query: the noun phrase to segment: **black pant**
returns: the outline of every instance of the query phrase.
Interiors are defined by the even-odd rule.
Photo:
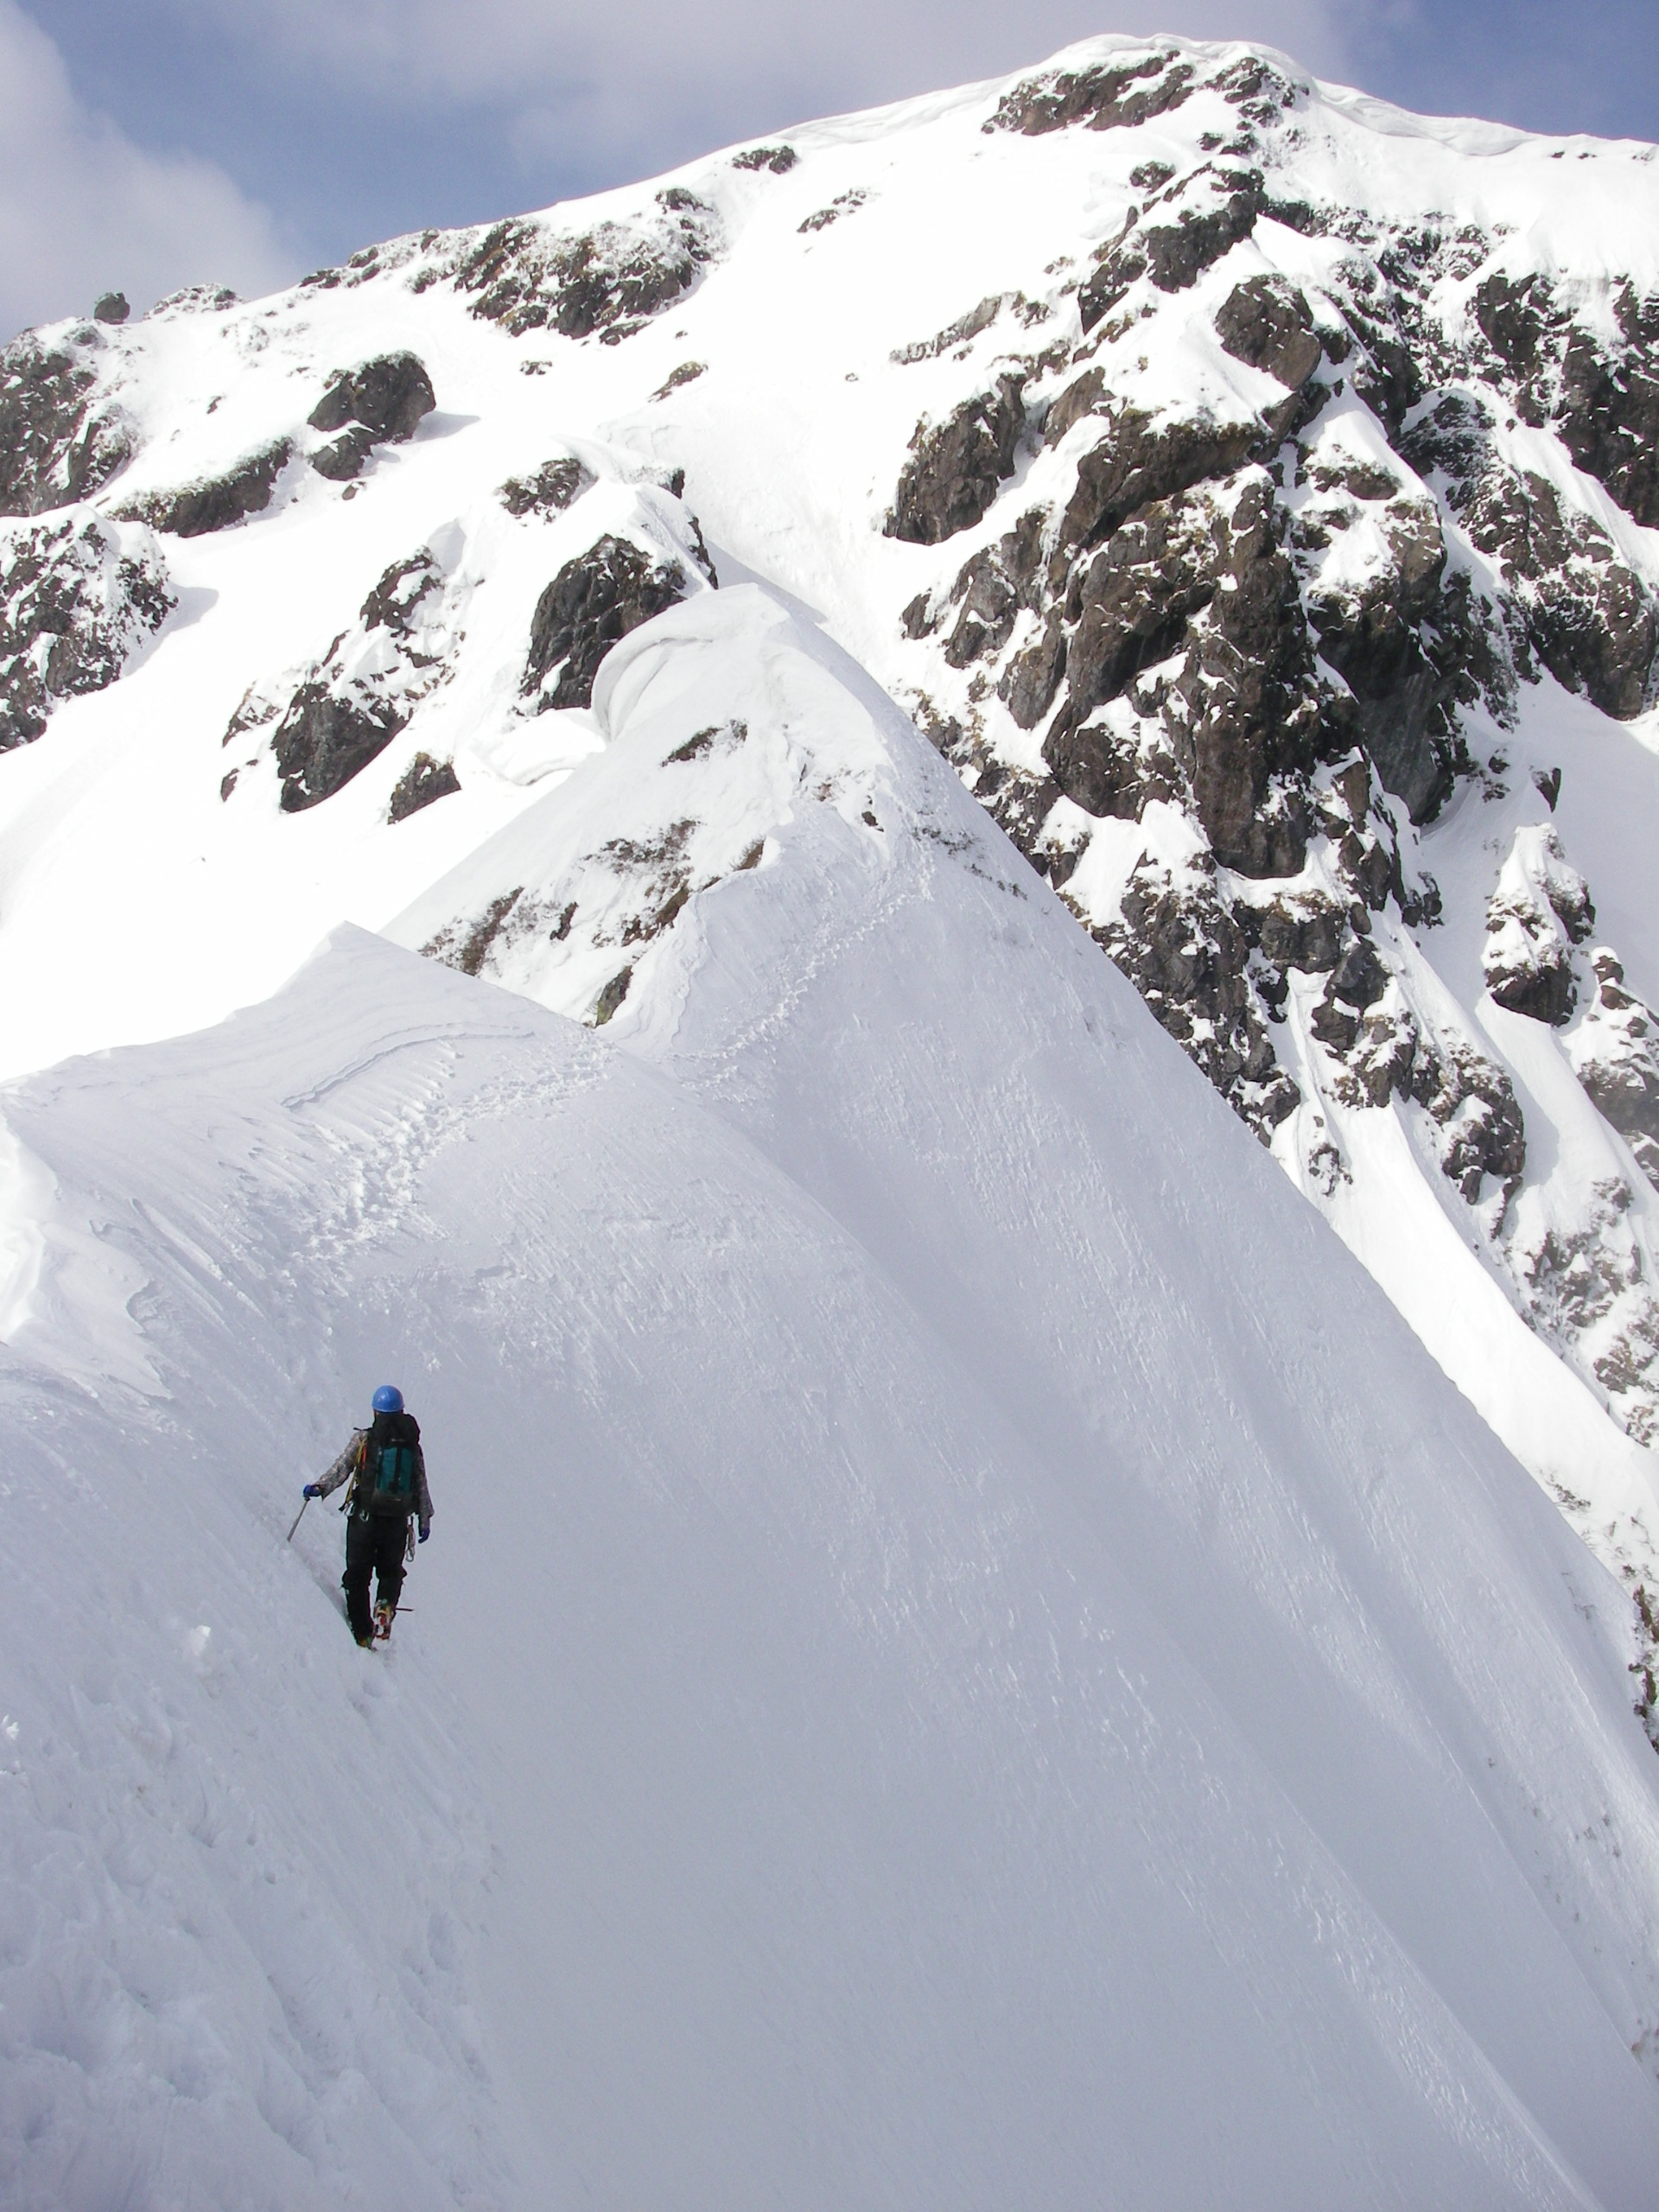
[[[350,1624],[359,1641],[371,1636],[372,1626],[369,1592],[372,1574],[378,1580],[378,1601],[396,1607],[403,1586],[409,1521],[402,1512],[360,1516],[354,1512],[347,1522],[345,1573],[342,1580]]]

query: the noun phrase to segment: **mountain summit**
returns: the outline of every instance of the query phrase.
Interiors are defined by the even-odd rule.
[[[1649,860],[1659,830],[1659,187],[1655,150],[1407,117],[1251,48],[1104,39],[1012,79],[797,130],[593,201],[368,249],[270,301],[193,291],[133,320],[30,332],[0,355],[0,916],[8,1769],[0,1808],[21,1915],[0,1962],[9,2100],[0,2178],[18,2201],[327,2202],[391,2182],[410,2203],[1281,2204],[1641,2205],[1659,2155],[1659,1771],[1631,1704],[1656,1730],[1659,964]],[[282,1533],[370,1379],[400,1372],[443,1508],[397,1652],[363,1660],[330,1614],[334,1532]]]

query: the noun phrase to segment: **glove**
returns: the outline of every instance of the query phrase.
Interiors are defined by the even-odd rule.
[[[429,1522],[423,1521],[419,1523],[418,1531],[418,1541],[423,1544],[428,1539],[430,1532],[430,1526]]]
[[[303,1486],[302,1496],[307,1499],[314,1498],[321,1495],[321,1486],[315,1483],[308,1483]]]

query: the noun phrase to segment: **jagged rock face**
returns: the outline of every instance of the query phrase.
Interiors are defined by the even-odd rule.
[[[283,812],[304,811],[342,790],[403,733],[419,703],[449,678],[464,598],[428,548],[389,566],[364,601],[353,627],[336,639],[321,660],[292,676],[249,691],[225,734],[226,748],[253,735],[257,749],[225,776],[220,797],[227,800],[267,745],[275,760]],[[453,781],[438,789],[416,763],[399,785],[404,814],[458,786]],[[429,761],[428,768],[441,779],[445,770]]]
[[[282,438],[251,454],[223,475],[198,481],[176,489],[143,495],[117,511],[124,518],[143,521],[156,531],[183,537],[193,537],[226,529],[269,507],[276,480],[292,455],[289,441]]]
[[[88,499],[110,481],[131,458],[130,435],[100,380],[97,365],[97,335],[91,331],[50,346],[28,333],[0,351],[0,515],[33,516]]]
[[[572,456],[565,455],[546,461],[533,476],[507,480],[498,493],[508,512],[518,518],[528,515],[550,516],[565,511],[594,480],[591,473]]]
[[[392,790],[387,817],[393,824],[461,789],[452,761],[438,761],[423,751],[418,753]]]
[[[886,527],[923,546],[961,536],[963,555],[906,603],[899,626],[918,678],[894,685],[977,796],[1135,981],[1154,1013],[1252,1127],[1325,1197],[1347,1179],[1343,1116],[1385,1109],[1403,1116],[1417,1153],[1470,1209],[1473,1241],[1534,1322],[1636,1434],[1657,1404],[1643,1338],[1647,1262],[1611,1199],[1581,1192],[1573,1228],[1532,1219],[1522,1096],[1476,1015],[1424,982],[1442,899],[1426,857],[1446,809],[1510,802],[1503,741],[1546,674],[1616,719],[1640,714],[1655,695],[1659,608],[1649,569],[1573,478],[1582,468],[1637,521],[1654,520],[1659,306],[1614,279],[1615,342],[1584,281],[1513,268],[1499,229],[1442,218],[1395,221],[1287,188],[1305,92],[1264,62],[1223,92],[1240,121],[1183,162],[1168,119],[1217,86],[1161,43],[1107,70],[1046,73],[1003,95],[986,128],[1035,136],[1070,129],[1147,130],[1158,157],[1120,165],[1137,195],[1050,294],[1043,353],[1021,353],[994,294],[894,360],[971,360],[956,411],[918,424]],[[1594,906],[1562,848],[1531,822],[1483,897],[1489,1003],[1551,1028],[1645,1172],[1653,1156],[1651,1052],[1645,1014],[1586,967]],[[1207,321],[1221,372],[1193,372],[1181,398],[1166,374]],[[1570,1288],[1587,1270],[1626,1283],[1607,1308]],[[988,396],[1018,380],[1020,420],[988,421]],[[1018,446],[1039,438],[1013,505],[1006,489]],[[1539,768],[1536,793],[1553,808],[1561,777]]]
[[[84,510],[79,515],[0,530],[0,753],[39,738],[57,702],[101,690],[118,678],[137,647],[159,629],[176,603],[160,551],[143,531],[123,531]]]
[[[358,475],[375,443],[407,442],[436,403],[425,365],[410,352],[402,351],[373,359],[352,371],[338,374],[307,419],[310,427],[324,433],[342,433],[311,459],[312,467],[331,480],[348,480]]]
[[[1000,484],[1014,473],[1015,450],[1026,424],[1018,379],[1004,379],[995,390],[965,402],[940,426],[919,425],[911,442],[912,457],[899,477],[892,511],[885,525],[887,535],[918,543],[934,544],[979,522],[995,497]]]
[[[636,545],[607,533],[584,554],[566,563],[542,594],[533,614],[529,652],[519,690],[540,709],[589,705],[597,667],[612,645],[635,627],[685,596],[688,579],[677,563],[654,562]]]
[[[1483,965],[1488,989],[1499,1006],[1559,1027],[1570,1019],[1578,999],[1572,951],[1593,932],[1595,915],[1585,880],[1567,863],[1554,830],[1541,827],[1518,832],[1489,906]]]
[[[1215,327],[1224,349],[1235,358],[1270,374],[1290,390],[1301,390],[1320,364],[1324,351],[1305,295],[1282,279],[1262,276],[1236,285],[1215,315]]]
[[[454,274],[458,289],[476,296],[472,312],[518,335],[543,327],[577,340],[598,334],[608,344],[623,340],[690,289],[718,249],[720,228],[713,210],[681,187],[658,193],[657,220],[633,226],[610,222],[576,236],[561,235],[533,219],[499,224],[463,256]]]
[[[1624,986],[1624,967],[1610,949],[1599,948],[1591,955],[1596,985],[1593,1001],[1570,1046],[1572,1061],[1581,1084],[1608,1123],[1624,1138],[1647,1180],[1659,1192],[1659,1017]]]

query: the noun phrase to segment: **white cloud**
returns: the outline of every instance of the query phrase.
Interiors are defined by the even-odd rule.
[[[12,0],[0,0],[0,337],[30,324],[87,310],[103,289],[124,290],[136,313],[157,297],[190,282],[221,282],[246,293],[267,289],[292,277],[296,265],[267,211],[249,200],[219,168],[187,153],[156,155],[137,147],[108,118],[88,110],[77,99],[55,45]]]

